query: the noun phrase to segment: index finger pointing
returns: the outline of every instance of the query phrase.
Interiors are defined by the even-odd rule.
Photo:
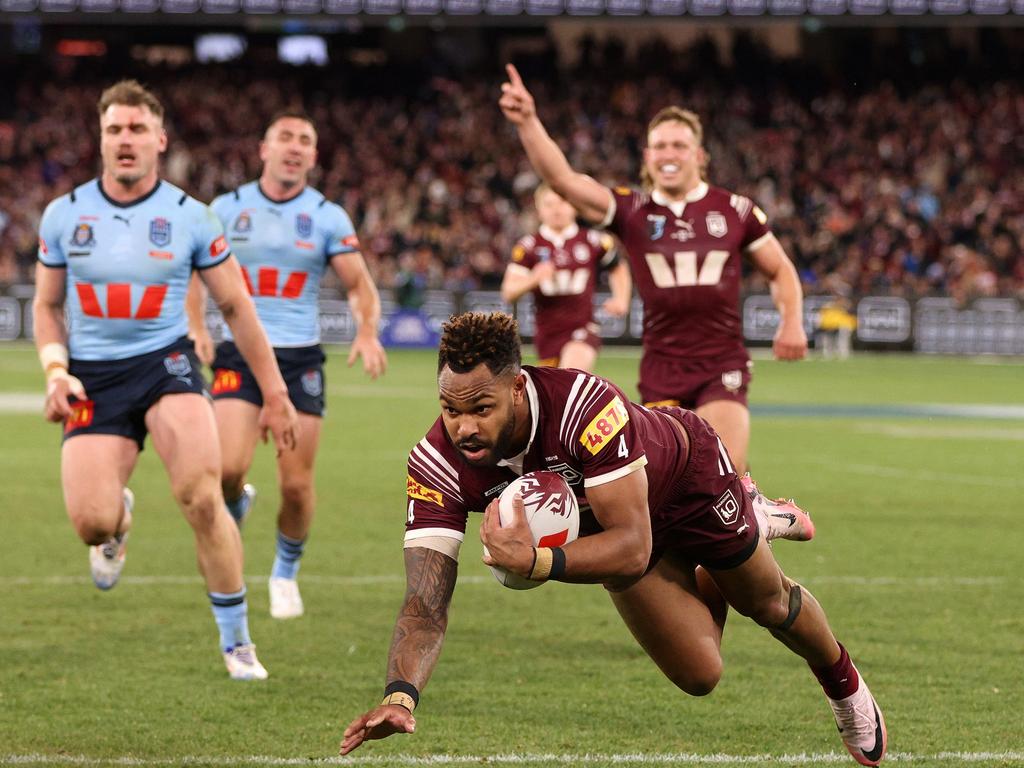
[[[512,63],[506,64],[506,69],[510,82],[515,86],[523,87],[523,82],[516,68]]]

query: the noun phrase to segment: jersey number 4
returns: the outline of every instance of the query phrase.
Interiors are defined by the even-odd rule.
[[[103,310],[94,285],[89,283],[76,283],[75,287],[78,295],[82,311],[86,316],[116,319],[128,319],[133,318],[137,320],[152,319],[160,317],[163,301],[168,289],[167,285],[147,286],[133,316],[131,309],[131,284],[110,283],[106,285],[106,314]]]
[[[647,253],[645,257],[655,286],[659,288],[687,287],[702,285],[718,285],[725,265],[729,257],[729,251],[711,250],[707,254],[698,272],[697,263],[697,251],[680,251],[672,254],[674,264],[670,265],[669,261],[663,253]]]

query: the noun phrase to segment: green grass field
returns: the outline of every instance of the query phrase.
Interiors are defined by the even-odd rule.
[[[251,476],[262,494],[245,530],[252,633],[272,677],[264,684],[232,683],[223,669],[208,603],[197,572],[191,533],[170,499],[163,468],[148,449],[131,481],[138,501],[125,578],[113,592],[100,594],[89,581],[86,553],[64,516],[59,481],[59,434],[21,394],[41,391],[41,374],[29,346],[0,347],[0,456],[4,545],[0,565],[0,763],[24,765],[295,765],[328,760],[352,765],[786,765],[853,764],[841,746],[824,697],[801,661],[751,623],[731,615],[724,643],[725,677],[710,698],[691,699],[672,688],[631,638],[600,587],[552,584],[525,594],[501,589],[480,562],[474,521],[466,541],[444,654],[418,710],[418,733],[370,744],[345,759],[334,758],[344,724],[380,699],[391,628],[403,594],[402,546],[406,454],[436,416],[432,353],[394,352],[386,379],[371,384],[333,349],[328,369],[329,413],[318,463],[319,512],[300,575],[308,615],[294,622],[275,622],[267,614],[266,578],[272,559],[276,493],[271,450],[260,450]],[[765,493],[793,496],[815,516],[818,534],[812,543],[775,545],[785,571],[815,592],[885,710],[893,759],[925,766],[1024,766],[1024,512],[1024,362],[866,355],[843,363],[756,363],[751,463]],[[638,360],[633,352],[609,351],[598,370],[633,391]],[[942,404],[927,416],[915,407]]]

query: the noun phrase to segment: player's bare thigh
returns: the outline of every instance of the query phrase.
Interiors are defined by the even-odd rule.
[[[146,413],[145,421],[155,450],[164,463],[176,499],[185,507],[194,502],[197,493],[210,493],[208,486],[211,479],[216,485],[216,497],[221,500],[220,481],[221,456],[213,410],[207,398],[197,393],[169,394],[159,399]]]
[[[693,564],[665,555],[654,568],[636,583],[623,591],[610,593],[613,602],[630,631],[651,658],[673,683],[687,693],[698,696],[710,693],[720,678],[722,670],[720,651],[724,613],[717,622],[706,602],[700,595]]]
[[[63,443],[61,457],[62,486],[68,515],[80,538],[88,544],[99,544],[117,532],[123,513],[123,489],[134,468],[139,451],[136,441],[119,435],[95,434],[82,434],[70,438]]]
[[[750,420],[748,408],[739,402],[724,399],[705,402],[695,409],[696,414],[709,423],[721,439],[729,454],[737,473],[742,474],[746,471],[750,434]]]
[[[222,478],[229,497],[236,498],[241,492],[245,477],[252,463],[256,446],[260,439],[259,420],[260,407],[240,398],[225,397],[215,400],[213,405],[221,450]]]
[[[597,350],[589,344],[579,341],[570,341],[561,348],[559,363],[559,368],[573,368],[591,372],[597,356]]]

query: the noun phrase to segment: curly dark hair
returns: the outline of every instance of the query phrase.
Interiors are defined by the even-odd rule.
[[[438,359],[438,374],[447,365],[454,373],[467,373],[483,363],[492,374],[500,375],[506,372],[518,373],[521,365],[521,349],[518,323],[512,316],[499,312],[489,313],[471,312],[452,316],[443,324]]]

